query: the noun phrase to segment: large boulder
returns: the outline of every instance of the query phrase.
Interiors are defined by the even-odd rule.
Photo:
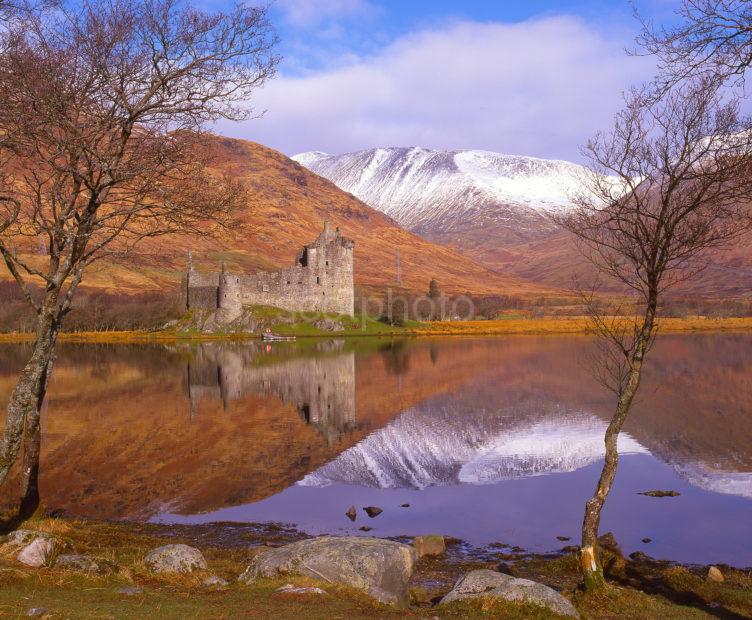
[[[46,538],[38,537],[20,550],[16,557],[17,561],[27,566],[34,567],[41,567],[50,564],[56,554],[61,548],[60,542],[53,538]]]
[[[0,552],[4,555],[12,554],[17,561],[27,566],[38,567],[49,565],[58,553],[66,547],[65,542],[45,532],[40,532],[32,530],[19,529],[12,532],[8,535],[0,548]]]
[[[79,554],[66,554],[58,556],[54,564],[55,568],[84,573],[99,575],[110,575],[117,571],[117,566],[113,563],[107,560]]]
[[[484,569],[469,572],[458,580],[454,587],[441,601],[441,605],[460,600],[485,597],[500,598],[508,601],[529,603],[544,607],[563,616],[579,617],[578,613],[570,601],[554,590],[542,584],[529,580],[517,578],[490,570]]]
[[[205,570],[208,568],[205,558],[199,549],[183,544],[171,544],[160,547],[151,550],[144,559],[144,563],[149,570],[155,573],[191,573],[197,570]]]
[[[325,536],[301,541],[263,552],[256,556],[248,568],[239,578],[242,583],[250,583],[259,578],[272,578],[284,575],[304,575],[331,583],[341,584],[363,590],[379,601],[400,606],[408,606],[408,583],[412,575],[417,554],[411,546],[377,538]]]
[[[49,537],[49,535],[45,533],[32,530],[22,529],[17,529],[7,535],[3,543],[3,549],[12,548],[19,548],[27,545],[32,542],[35,538],[44,537]]]

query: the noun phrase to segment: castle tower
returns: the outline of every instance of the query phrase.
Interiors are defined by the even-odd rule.
[[[242,311],[241,290],[240,277],[232,274],[227,271],[224,260],[221,265],[221,271],[219,277],[217,306],[220,310],[224,310],[224,313],[230,321],[230,315],[234,318],[238,316]]]

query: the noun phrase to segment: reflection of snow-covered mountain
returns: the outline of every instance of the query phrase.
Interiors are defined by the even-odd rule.
[[[752,472],[735,472],[717,471],[701,463],[679,463],[673,465],[680,476],[694,486],[713,492],[740,496],[752,499]]]
[[[299,484],[310,486],[323,486],[334,483],[341,483],[382,488],[420,488],[461,483],[484,484],[515,478],[576,470],[602,458],[605,423],[600,419],[578,412],[570,412],[538,403],[538,411],[521,412],[516,416],[493,414],[487,411],[456,411],[446,404],[429,408],[420,407],[409,410],[385,427],[344,452],[332,461],[304,478]],[[646,450],[626,434],[622,434],[619,445],[621,453],[638,453]]]
[[[487,444],[461,467],[458,478],[461,483],[486,484],[508,479],[553,473],[571,472],[586,466],[602,458],[604,450],[604,435],[607,424],[599,419],[583,415],[577,418],[546,420],[526,428],[514,429],[510,433],[491,438]],[[619,451],[623,454],[648,452],[627,434],[623,433],[619,439]]]
[[[306,486],[324,486],[337,483],[379,488],[421,488],[459,484],[489,484],[505,480],[556,473],[571,472],[596,462],[603,457],[603,440],[606,422],[588,413],[566,409],[542,399],[515,406],[514,411],[478,409],[449,398],[440,398],[408,410],[395,420],[301,480],[299,484]],[[710,491],[752,498],[752,473],[719,471],[701,462],[675,461],[668,461],[679,475],[692,485]],[[619,438],[620,454],[648,453],[647,449],[625,432]]]

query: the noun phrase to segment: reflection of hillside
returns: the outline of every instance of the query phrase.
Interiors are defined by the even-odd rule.
[[[271,352],[257,344],[214,346],[231,351],[229,368],[237,368],[239,355],[245,368],[236,382],[234,371],[212,375],[212,355],[199,360],[201,348],[168,350],[162,347],[61,345],[43,423],[41,486],[44,503],[51,508],[62,508],[74,514],[102,518],[149,517],[167,505],[176,513],[197,513],[250,502],[278,493],[381,427],[401,411],[439,393],[453,391],[492,363],[499,352],[491,343],[459,340],[440,345],[446,352],[433,361],[427,343],[412,342],[404,348],[411,361],[406,375],[394,375],[379,351],[378,340],[370,340],[362,351],[355,343],[341,351],[338,342],[322,343],[311,351],[273,345]],[[334,419],[318,416],[328,426],[305,421],[298,411],[302,393],[296,388],[284,394],[286,368],[330,368],[329,364],[342,368],[352,378],[330,383],[328,391],[355,390],[345,394],[345,411],[355,411],[349,404],[357,394],[354,421],[348,414]],[[0,404],[6,401],[26,354],[8,346],[0,350]],[[15,498],[16,483],[10,478],[0,492],[5,502]],[[239,398],[222,399],[222,383]],[[309,382],[304,394],[317,394],[319,383]]]

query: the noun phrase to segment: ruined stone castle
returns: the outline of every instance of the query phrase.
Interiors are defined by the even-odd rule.
[[[344,314],[352,316],[354,311],[353,255],[354,241],[342,236],[338,228],[334,229],[326,221],[323,231],[317,239],[300,250],[292,267],[249,275],[235,274],[227,271],[223,263],[221,271],[205,274],[195,270],[190,259],[187,273],[183,278],[182,286],[186,309],[222,310],[230,320],[242,311],[243,306],[254,305],[272,306],[286,310]]]

